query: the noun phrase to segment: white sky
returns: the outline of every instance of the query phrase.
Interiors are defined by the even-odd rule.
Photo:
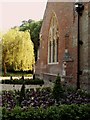
[[[6,31],[12,27],[16,26],[21,25],[23,20],[27,20],[31,19],[35,20],[39,20],[43,18],[44,13],[46,6],[46,4],[47,0],[3,0],[1,1],[0,2],[0,31]]]
[[[47,1],[48,0],[0,0],[0,31],[6,31],[12,27],[16,26],[21,25],[22,21],[25,20],[31,19],[35,20],[39,20],[43,18],[44,13]],[[59,2],[62,2],[79,1],[77,0],[50,0],[48,1],[55,2],[53,1],[57,2],[55,1]],[[88,0],[79,0],[80,1],[90,1]]]

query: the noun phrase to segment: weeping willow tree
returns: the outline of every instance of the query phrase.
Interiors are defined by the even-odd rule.
[[[30,35],[28,31],[19,31],[19,29],[17,28],[12,28],[14,29],[10,29],[7,33],[3,35],[2,40],[2,46],[3,50],[2,51],[2,59],[3,63],[4,75],[6,75],[7,68],[8,69],[12,68],[16,71],[17,70],[21,71],[32,70],[35,62],[34,53],[33,43],[32,43]]]
[[[2,40],[1,42],[2,37],[2,33],[0,31],[0,76],[2,73]]]

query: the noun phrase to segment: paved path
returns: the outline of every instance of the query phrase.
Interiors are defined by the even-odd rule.
[[[20,90],[22,85],[17,85],[5,84],[0,84],[0,91],[5,90],[16,90],[14,89],[19,90]],[[40,85],[25,85],[26,90],[27,89],[34,88],[35,89],[41,87]]]
[[[16,90],[14,89],[19,90],[20,90],[22,85],[18,85],[8,84],[0,84],[0,91],[5,90]],[[46,83],[43,85],[42,86],[38,85],[25,85],[26,90],[27,89],[34,88],[34,89],[42,87],[47,87],[51,86],[49,87],[53,86],[53,84],[49,82],[47,83]],[[0,80],[7,80],[11,78],[9,77],[1,77],[0,75]],[[22,77],[13,77],[13,79],[20,79]],[[31,77],[24,77],[24,79],[29,79],[27,78],[32,79],[32,77]]]
[[[8,84],[0,84],[0,91],[5,90],[20,90],[22,85],[18,85]],[[35,88],[33,89],[46,87],[50,87],[53,86],[49,84],[45,85],[47,84],[41,86],[39,85],[25,85],[25,86],[26,89]]]

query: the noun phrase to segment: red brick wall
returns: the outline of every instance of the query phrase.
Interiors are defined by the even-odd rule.
[[[49,3],[51,2],[47,3],[47,4],[44,16],[42,28],[41,29],[42,39],[40,43],[39,53],[40,55],[38,60],[36,64],[36,77],[37,75],[40,76],[42,79],[44,75],[44,79],[47,72],[48,73],[57,75],[59,72],[61,76],[62,74],[62,69],[63,59],[65,51],[65,35],[68,34],[68,36],[69,36],[67,41],[69,53],[72,59],[72,61],[69,61],[65,64],[67,64],[66,71],[67,69],[67,74],[66,81],[76,86],[77,76],[77,43],[77,13],[75,11],[74,7],[74,3],[69,3],[63,2],[65,3],[60,2],[59,4],[59,2],[53,3],[55,2]],[[58,52],[58,60],[59,60],[58,64],[48,64],[48,36],[50,24],[50,22],[53,12],[55,12],[57,18],[59,31],[59,35]],[[46,77],[46,78],[50,80],[50,75],[49,77]],[[51,78],[52,80],[54,79],[52,78]],[[48,76],[48,74],[46,75]]]

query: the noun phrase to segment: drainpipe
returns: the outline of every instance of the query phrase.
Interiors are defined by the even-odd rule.
[[[82,71],[80,71],[80,45],[82,45],[83,44],[81,40],[80,39],[80,17],[82,16],[82,12],[84,9],[84,5],[82,3],[78,2],[75,3],[75,7],[78,17],[78,22],[77,20],[78,24],[78,29],[77,33],[78,31],[77,40],[77,83],[76,87],[77,85],[77,90],[80,89],[80,76],[82,73]]]
[[[77,57],[78,60],[77,61],[78,66],[77,64],[77,70],[78,68],[77,73],[77,89],[80,89],[80,79],[79,75],[80,69],[80,43],[79,45],[80,37],[80,17],[78,13],[78,31],[77,40],[78,38],[77,45],[77,54],[78,52]]]

